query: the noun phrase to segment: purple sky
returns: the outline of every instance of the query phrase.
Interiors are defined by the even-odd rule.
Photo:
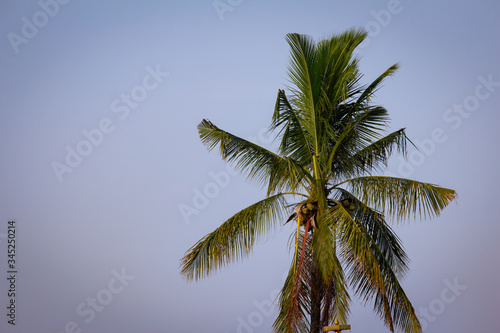
[[[500,58],[500,1],[431,1],[252,1],[248,0],[192,1],[23,1],[5,0],[0,3],[0,118],[0,267],[2,271],[0,283],[0,333],[113,332],[205,332],[228,333],[269,332],[277,313],[271,303],[293,256],[286,245],[294,226],[286,225],[255,246],[253,255],[206,280],[187,284],[179,275],[179,260],[191,245],[239,210],[265,196],[263,191],[228,169],[215,151],[208,153],[197,135],[196,125],[205,117],[224,129],[268,147],[273,145],[264,132],[269,124],[278,89],[285,89],[288,52],[285,33],[306,33],[317,39],[357,26],[369,30],[369,38],[358,51],[367,83],[398,61],[402,68],[378,93],[375,102],[386,106],[392,118],[391,129],[407,128],[408,135],[421,149],[411,151],[407,163],[395,156],[387,173],[434,183],[457,190],[460,198],[434,220],[405,223],[395,227],[411,260],[410,271],[403,284],[427,332],[496,332],[500,305],[500,228],[496,202],[499,188]],[[16,326],[8,324],[9,287],[7,261],[8,220],[16,220]],[[354,298],[350,322],[353,332],[388,332],[370,308]]]

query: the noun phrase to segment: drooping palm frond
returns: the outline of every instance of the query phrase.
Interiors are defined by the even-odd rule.
[[[294,260],[291,265],[287,278],[279,295],[280,312],[273,325],[274,331],[278,333],[308,332],[309,322],[308,317],[310,305],[309,299],[310,291],[310,281],[309,276],[312,263],[310,253],[310,238],[304,238],[304,232],[300,230],[298,239],[303,240],[297,246],[293,245],[295,251]],[[303,264],[299,266],[298,261],[300,257],[304,258]],[[295,239],[295,233],[292,233],[290,239]],[[295,244],[295,242],[290,242],[290,245]]]
[[[373,301],[374,309],[393,333],[396,328],[408,333],[414,333],[421,332],[421,328],[413,308],[411,304],[400,285],[397,277],[383,252],[362,223],[352,216],[347,209],[339,203],[330,209],[335,217],[335,225],[339,238],[339,249],[342,259],[349,271],[348,280],[355,290],[356,294],[367,302]]]
[[[269,231],[283,220],[284,214],[283,208],[287,205],[283,194],[277,194],[258,202],[242,210],[230,218],[214,231],[203,238],[187,251],[181,262],[181,274],[189,280],[197,280],[201,278],[209,276],[210,274],[236,260],[238,260],[250,253],[257,239]]]
[[[384,215],[399,221],[417,217],[424,218],[439,216],[442,210],[457,196],[454,190],[441,187],[433,184],[402,178],[382,176],[367,176],[347,180],[345,183],[356,196],[368,206],[384,213]]]
[[[348,210],[353,220],[362,226],[377,245],[385,259],[398,278],[403,278],[406,274],[408,270],[408,258],[402,246],[399,238],[385,221],[383,214],[374,210],[366,205],[352,194],[345,190],[340,188],[335,189],[336,194],[332,196],[335,202],[340,202],[345,208],[344,202],[346,201],[349,206]]]
[[[235,165],[236,169],[240,170],[246,174],[248,178],[255,181],[260,185],[268,184],[268,195],[276,193],[285,190],[289,190],[293,191],[302,186],[301,184],[310,177],[306,170],[290,158],[280,156],[260,146],[222,130],[207,120],[203,120],[198,126],[200,137],[202,141],[210,151],[218,145],[222,158]]]

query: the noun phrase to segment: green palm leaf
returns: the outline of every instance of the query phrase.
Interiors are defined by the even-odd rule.
[[[311,128],[312,130],[314,127],[314,114],[315,94],[313,73],[311,71],[313,68],[316,55],[316,47],[314,42],[310,36],[295,34],[288,34],[286,38],[291,50],[290,59],[290,64],[288,70],[290,81],[293,85],[297,87],[297,90],[292,89],[292,91],[298,93],[300,92],[301,98],[295,101],[298,110],[301,110],[309,124],[305,126],[309,133],[312,134]]]
[[[302,128],[300,115],[292,106],[288,100],[283,90],[279,90],[275,108],[270,129],[273,131],[277,129],[281,128],[280,132],[282,139],[280,146],[280,151],[283,156],[288,156],[299,163],[304,166],[309,166],[312,162],[312,152],[314,148],[311,136]]]
[[[260,185],[268,184],[268,195],[284,190],[289,190],[294,191],[304,182],[306,177],[309,176],[305,169],[301,167],[290,158],[284,158],[258,145],[238,137],[220,129],[208,120],[203,120],[198,126],[200,137],[202,141],[210,151],[218,145],[221,157],[229,162],[234,162],[236,169],[245,172],[248,178],[255,181]]]
[[[405,129],[400,129],[382,138],[355,152],[347,158],[334,158],[331,165],[332,179],[336,179],[341,176],[348,177],[355,177],[364,174],[370,174],[375,171],[381,170],[383,167],[387,167],[388,161],[394,150],[405,156],[407,151],[407,144],[409,140],[406,136]]]
[[[399,221],[411,218],[421,217],[426,218],[439,216],[441,212],[456,196],[455,191],[432,184],[402,178],[381,176],[368,176],[351,179],[345,182],[351,188],[351,192],[367,205],[382,212],[386,215]]]
[[[214,231],[203,238],[187,251],[181,262],[181,274],[189,280],[198,279],[209,276],[210,274],[232,262],[240,259],[250,253],[257,239],[266,233],[278,224],[284,218],[284,209],[286,202],[283,194],[277,194],[258,202],[242,210],[230,218]]]
[[[366,231],[376,245],[377,245],[387,262],[398,278],[403,278],[408,270],[408,258],[402,246],[399,238],[386,222],[383,215],[367,206],[352,194],[343,189],[337,188],[336,190],[337,194],[333,196],[335,200],[332,200],[332,207],[347,200],[349,204],[355,206],[350,212],[352,220],[361,225]]]
[[[339,236],[339,246],[342,257],[350,273],[348,278],[357,295],[363,298],[366,302],[374,300],[374,309],[393,333],[395,327],[405,332],[420,332],[421,328],[413,308],[409,300],[400,285],[398,279],[384,253],[361,222],[353,217],[350,212],[339,203],[331,209],[335,222],[335,227]]]
[[[394,64],[394,65],[390,67],[381,75],[368,86],[359,97],[356,102],[356,104],[369,103],[370,99],[373,95],[378,89],[383,81],[385,79],[390,76],[391,76],[399,69],[399,65],[398,64]]]
[[[330,140],[330,146],[328,160],[326,166],[330,168],[330,173],[334,176],[340,172],[346,172],[346,177],[353,168],[340,168],[341,165],[350,162],[344,162],[350,160],[353,155],[367,146],[373,144],[373,142],[381,139],[381,132],[383,132],[389,120],[387,110],[378,106],[364,108],[349,113],[342,122],[341,132],[335,137]]]

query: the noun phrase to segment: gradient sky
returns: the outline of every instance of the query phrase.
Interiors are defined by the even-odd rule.
[[[215,151],[208,153],[198,138],[196,126],[205,117],[224,129],[269,147],[272,141],[263,133],[270,121],[278,89],[285,89],[288,48],[284,35],[291,32],[306,33],[317,39],[355,27],[367,28],[370,36],[358,51],[366,84],[397,61],[402,69],[379,90],[375,102],[387,107],[392,118],[391,130],[407,127],[407,133],[421,151],[411,150],[408,163],[394,157],[387,173],[430,182],[457,190],[460,198],[432,221],[414,221],[395,226],[411,260],[410,271],[403,284],[427,332],[497,332],[500,303],[500,232],[498,212],[500,115],[500,2],[496,1],[254,1],[248,0],[192,1],[25,1],[5,0],[0,3],[0,171],[0,276],[7,276],[7,222],[14,218],[17,226],[16,326],[7,323],[8,279],[0,279],[0,332],[117,332],[124,333],[147,332],[269,332],[277,313],[270,305],[292,258],[287,243],[294,226],[283,226],[256,246],[253,255],[205,280],[189,284],[179,276],[179,260],[189,247],[231,215],[264,196],[263,191],[228,169]],[[352,332],[389,332],[370,309],[355,298],[351,318]]]

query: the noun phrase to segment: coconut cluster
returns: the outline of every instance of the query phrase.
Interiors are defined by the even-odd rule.
[[[354,210],[356,208],[355,204],[352,200],[346,199],[342,201],[342,206],[344,206],[346,208],[350,210]]]
[[[297,217],[299,225],[303,225],[304,224],[312,217],[313,217],[317,210],[316,206],[315,205],[311,203],[307,203],[301,207],[300,208],[297,213],[299,217]]]

